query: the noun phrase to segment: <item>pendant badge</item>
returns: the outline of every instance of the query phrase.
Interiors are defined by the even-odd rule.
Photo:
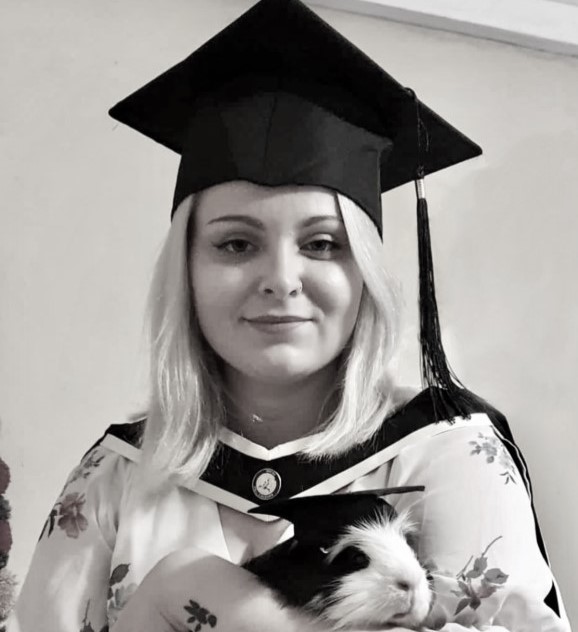
[[[277,496],[281,488],[281,477],[274,469],[266,468],[257,472],[253,478],[252,483],[252,489],[255,496],[261,500],[269,500]]]

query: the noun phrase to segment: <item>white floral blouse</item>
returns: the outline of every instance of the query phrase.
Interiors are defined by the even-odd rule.
[[[425,485],[425,492],[387,497],[398,510],[409,506],[419,526],[419,556],[425,565],[436,567],[436,611],[445,616],[447,630],[460,630],[569,632],[570,628],[557,586],[540,545],[524,466],[515,463],[512,457],[518,449],[502,437],[485,413],[422,427],[312,489],[316,494],[410,485]],[[292,535],[292,525],[280,519],[267,522],[246,513],[247,503],[235,504],[231,494],[215,494],[210,484],[194,488],[173,487],[152,499],[146,499],[134,483],[139,449],[117,437],[108,435],[86,455],[69,477],[44,526],[12,619],[7,628],[11,632],[103,632],[109,629],[148,571],[164,556],[182,547],[197,546],[239,565]],[[221,438],[230,448],[262,460],[266,465],[299,451],[303,440],[290,442],[268,450],[226,430]],[[195,622],[193,601],[188,611]]]

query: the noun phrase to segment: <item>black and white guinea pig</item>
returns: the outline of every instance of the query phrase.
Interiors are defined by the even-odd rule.
[[[283,517],[294,524],[295,536],[243,565],[276,593],[284,605],[295,607],[330,624],[332,629],[382,629],[394,626],[415,629],[422,625],[431,608],[433,596],[427,571],[421,566],[411,545],[414,540],[413,526],[407,512],[398,514],[380,495],[402,491],[422,491],[423,487],[413,487],[308,497],[268,502],[250,511]]]

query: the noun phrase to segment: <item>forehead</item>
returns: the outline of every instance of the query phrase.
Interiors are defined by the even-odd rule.
[[[273,187],[260,185],[245,181],[233,181],[216,185],[204,190],[200,195],[196,213],[197,226],[205,226],[213,220],[224,215],[249,214],[261,220],[265,225],[274,224],[295,225],[313,215],[322,215],[342,219],[334,192],[324,187],[288,185]]]

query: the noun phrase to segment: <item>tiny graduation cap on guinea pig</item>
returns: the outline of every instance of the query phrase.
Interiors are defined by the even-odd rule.
[[[216,184],[240,179],[267,186],[290,185],[323,186],[343,194],[358,204],[382,234],[381,193],[408,182],[418,182],[418,222],[420,281],[420,333],[423,382],[444,393],[461,413],[469,396],[448,365],[442,348],[435,296],[427,211],[422,177],[481,154],[481,148],[422,103],[411,89],[406,88],[299,0],[261,0],[192,54],[114,106],[110,115],[181,155],[172,208],[172,213],[189,195]]]
[[[397,515],[393,506],[382,498],[386,495],[426,490],[424,486],[403,486],[355,492],[308,496],[270,501],[249,510],[249,512],[276,516],[289,521],[294,524],[294,537],[301,545],[326,546],[337,539],[344,529],[355,524],[384,516],[391,521]]]

